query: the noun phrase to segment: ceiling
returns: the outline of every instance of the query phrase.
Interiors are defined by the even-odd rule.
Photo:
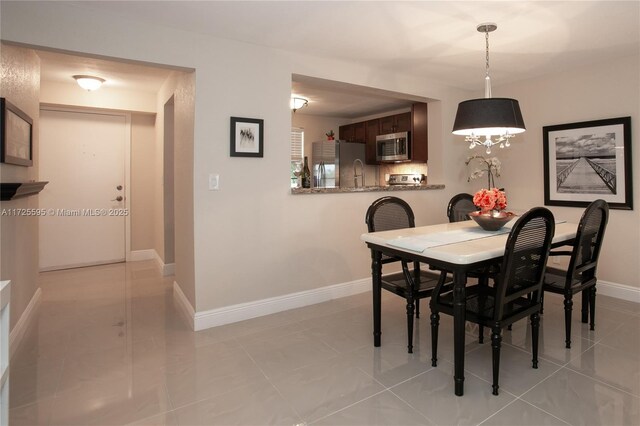
[[[41,80],[46,81],[65,83],[74,82],[73,75],[90,75],[99,77],[106,80],[103,87],[110,88],[151,92],[157,92],[172,71],[168,68],[155,67],[127,62],[120,62],[90,57],[85,57],[48,51],[38,50],[37,53],[41,60]]]
[[[640,1],[406,1],[301,1],[250,1],[81,1],[61,2],[110,14],[116,19],[150,22],[182,30],[196,32],[316,56],[353,61],[377,69],[428,78],[439,83],[470,90],[482,91],[485,60],[485,35],[476,31],[476,25],[485,22],[496,22],[499,29],[490,35],[491,75],[494,86],[637,54],[640,49]],[[379,104],[389,101],[389,109],[400,101],[392,95],[388,98],[360,94],[315,87],[312,82],[294,81],[293,92],[307,97],[318,104],[332,102],[338,99],[352,111],[359,105],[369,105],[369,109],[380,109]],[[116,78],[126,77],[139,84],[151,83],[147,74],[137,74],[130,68]],[[98,67],[95,62],[81,60],[79,65],[87,68]],[[61,71],[52,59],[52,73]]]

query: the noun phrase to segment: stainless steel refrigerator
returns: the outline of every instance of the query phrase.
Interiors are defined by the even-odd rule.
[[[378,185],[378,167],[364,164],[365,158],[365,144],[359,143],[351,143],[341,140],[333,140],[335,141],[315,142],[312,143],[312,152],[313,186],[330,188],[337,187],[374,186]],[[363,167],[361,172],[360,164],[357,160],[362,162]],[[356,167],[354,174],[354,163]]]

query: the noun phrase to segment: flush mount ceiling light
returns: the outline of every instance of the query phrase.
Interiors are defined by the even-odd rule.
[[[308,105],[308,100],[303,98],[297,97],[292,97],[290,103],[290,108],[293,110],[294,114],[297,110],[302,108]]]
[[[73,77],[77,82],[80,87],[84,89],[90,91],[98,90],[105,81],[104,79],[98,77],[86,75],[74,75]]]
[[[510,140],[514,135],[526,131],[518,101],[510,98],[491,98],[491,83],[489,73],[489,33],[495,31],[498,26],[494,23],[484,23],[477,26],[477,31],[485,33],[486,45],[486,65],[485,88],[485,98],[464,101],[459,104],[452,132],[453,134],[465,136],[465,141],[470,143],[469,148],[473,149],[477,146],[485,146],[487,155],[491,153],[491,147],[497,144],[502,148],[510,146]]]

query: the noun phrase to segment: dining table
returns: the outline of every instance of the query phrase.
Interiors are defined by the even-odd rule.
[[[464,393],[465,314],[466,310],[465,288],[467,283],[467,273],[494,265],[499,265],[505,251],[506,242],[512,226],[517,222],[515,218],[498,231],[485,231],[471,220],[451,223],[446,223],[362,234],[361,238],[371,250],[372,263],[373,323],[374,347],[381,346],[381,293],[382,265],[381,260],[383,255],[391,256],[411,262],[417,261],[438,269],[451,272],[453,278],[454,328],[454,394],[461,397]],[[555,247],[571,244],[576,235],[577,224],[556,220],[555,231],[551,247]]]

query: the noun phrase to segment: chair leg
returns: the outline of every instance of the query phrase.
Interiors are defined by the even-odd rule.
[[[590,291],[588,290],[586,291],[582,291],[582,300],[581,319],[582,323],[587,323],[588,321],[589,302],[590,300]]]
[[[436,311],[432,311],[431,317],[431,326],[432,348],[432,366],[435,367],[437,366],[437,349],[438,339],[439,317],[439,313]]]
[[[414,262],[414,274],[415,292],[419,291],[420,287],[420,263],[418,262]],[[420,317],[420,301],[418,298],[414,297],[415,301],[415,317],[418,318]]]
[[[541,315],[543,314],[544,302],[544,291],[541,291],[540,298],[541,307],[540,310],[539,314]]]
[[[564,305],[565,315],[565,332],[566,336],[565,343],[566,348],[571,348],[571,319],[573,302],[572,299],[572,295],[568,294],[569,295],[565,295]]]
[[[595,328],[595,307],[596,291],[596,287],[595,285],[590,289],[589,294],[589,299],[590,321],[590,330],[594,330]]]
[[[480,312],[484,312],[486,303],[486,291],[485,291],[488,286],[488,279],[486,275],[480,275],[478,279],[478,285],[482,288],[478,300],[479,306],[478,308]],[[479,344],[484,344],[484,325],[478,324],[479,328],[478,329],[478,340]]]
[[[532,333],[532,352],[533,356],[532,363],[532,367],[537,370],[538,367],[538,354],[539,332],[539,328],[540,318],[538,313],[535,313],[530,316]]]
[[[500,357],[501,339],[501,328],[498,326],[494,326],[492,329],[492,333],[491,337],[492,343],[492,354],[493,374],[493,378],[492,391],[493,395],[498,395],[498,391],[499,387],[498,385],[499,373]]]

